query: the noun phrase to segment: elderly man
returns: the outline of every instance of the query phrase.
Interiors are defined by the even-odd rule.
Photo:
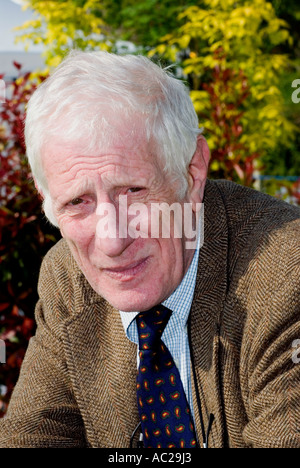
[[[295,358],[295,344],[300,337],[300,212],[297,208],[231,182],[207,180],[209,149],[200,131],[193,105],[183,84],[144,57],[73,52],[36,91],[29,104],[26,125],[27,152],[37,187],[44,200],[44,210],[49,220],[60,228],[63,238],[46,256],[41,269],[39,287],[40,298],[36,309],[37,331],[29,346],[7,415],[0,423],[0,447],[137,447],[187,448],[202,447],[300,447],[299,419],[300,366]],[[188,243],[204,216],[204,229],[192,246]],[[169,228],[163,236],[166,208],[175,206],[180,210],[169,210]],[[182,222],[186,228],[179,236],[175,228]],[[162,206],[159,216],[153,223],[155,211]]]

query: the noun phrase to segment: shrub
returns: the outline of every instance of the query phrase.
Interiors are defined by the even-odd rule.
[[[30,74],[21,75],[21,65],[14,63],[19,72],[19,78],[11,84],[7,92],[8,96],[6,102],[0,106],[0,178],[1,182],[0,193],[0,280],[1,284],[0,299],[0,338],[5,342],[7,360],[6,364],[0,364],[0,416],[3,416],[12,391],[17,380],[21,364],[27,347],[28,341],[35,331],[34,311],[37,300],[37,292],[36,288],[41,261],[44,255],[59,237],[58,232],[47,223],[41,211],[40,204],[25,157],[24,127],[25,107],[37,84],[44,77],[39,77],[33,82],[30,78]]]

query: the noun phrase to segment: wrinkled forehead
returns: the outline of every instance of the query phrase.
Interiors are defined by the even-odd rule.
[[[56,164],[62,164],[66,161],[66,165],[65,170],[67,170],[67,165],[80,156],[84,164],[84,158],[88,159],[93,158],[105,157],[105,155],[122,155],[122,164],[131,166],[131,159],[136,161],[137,157],[145,162],[162,169],[156,146],[152,138],[148,138],[145,120],[142,115],[127,115],[117,114],[108,110],[108,111],[98,116],[94,116],[94,120],[88,121],[78,115],[78,120],[82,120],[76,132],[74,128],[74,122],[63,119],[57,124],[57,132],[51,135],[44,143],[42,149],[42,164],[46,178],[49,173],[53,171]]]
[[[45,129],[44,146],[59,145],[66,148],[75,146],[85,153],[98,152],[109,148],[112,146],[126,146],[132,149],[139,147],[149,148],[153,150],[155,145],[153,136],[150,129],[151,125],[147,116],[140,112],[130,112],[126,109],[122,109],[115,110],[109,107],[98,106],[96,105],[90,109],[86,109],[82,112],[75,113],[66,109],[66,112],[60,115],[53,125],[53,122],[49,122],[49,127]]]

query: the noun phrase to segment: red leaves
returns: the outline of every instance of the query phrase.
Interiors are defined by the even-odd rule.
[[[289,200],[289,202],[295,205],[299,205],[300,207],[300,177],[297,181],[291,184],[290,182],[290,184],[286,182],[281,184],[281,188],[284,188],[287,194],[287,196]]]
[[[44,220],[39,201],[25,156],[24,129],[25,107],[30,97],[36,88],[36,84],[30,81],[30,73],[19,76],[18,80],[12,84],[7,96],[7,101],[0,106],[0,266],[0,339],[5,340],[7,359],[6,365],[0,365],[0,381],[7,389],[6,395],[0,397],[0,418],[4,413],[12,391],[19,375],[19,371],[29,339],[34,334],[35,324],[33,317],[37,296],[36,289],[40,265],[43,257],[59,236]],[[21,64],[14,63],[17,70],[21,70]]]
[[[7,309],[10,305],[10,303],[3,303],[1,304],[0,305],[0,312],[2,312]]]
[[[292,195],[300,206],[300,177],[297,182],[292,186]]]
[[[215,52],[215,57],[219,63],[214,69],[213,73],[209,82],[202,85],[203,89],[209,94],[211,109],[211,116],[213,120],[215,130],[210,131],[214,138],[214,148],[211,155],[211,165],[220,169],[214,171],[214,175],[218,177],[241,182],[245,185],[251,186],[253,182],[254,162],[260,156],[256,153],[251,153],[248,147],[242,141],[243,130],[244,103],[250,94],[250,88],[248,84],[247,79],[242,70],[237,71],[227,68],[224,51],[221,48]],[[213,163],[217,161],[217,166]]]
[[[22,66],[22,65],[15,61],[13,61],[13,64],[15,67],[16,68],[19,70],[21,70]]]

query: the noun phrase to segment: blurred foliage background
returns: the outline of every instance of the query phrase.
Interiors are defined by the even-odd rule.
[[[48,68],[42,75],[22,73],[21,65],[15,64],[20,76],[12,85],[10,96],[0,108],[0,174],[1,178],[0,201],[0,338],[7,344],[7,363],[0,366],[0,416],[4,414],[30,337],[34,332],[34,309],[37,298],[36,288],[40,264],[45,253],[60,237],[59,232],[50,226],[44,218],[25,157],[23,127],[28,99],[37,86],[71,49],[92,50],[106,50],[117,53],[133,53],[147,55],[163,66],[173,65],[173,73],[186,82],[212,153],[209,172],[211,178],[224,178],[255,188],[300,205],[300,90],[300,82],[294,81],[300,79],[300,6],[298,0],[201,0],[58,0],[52,1],[24,0],[24,7],[34,9],[34,20],[18,27],[18,38],[28,49],[33,44],[43,44]]]

